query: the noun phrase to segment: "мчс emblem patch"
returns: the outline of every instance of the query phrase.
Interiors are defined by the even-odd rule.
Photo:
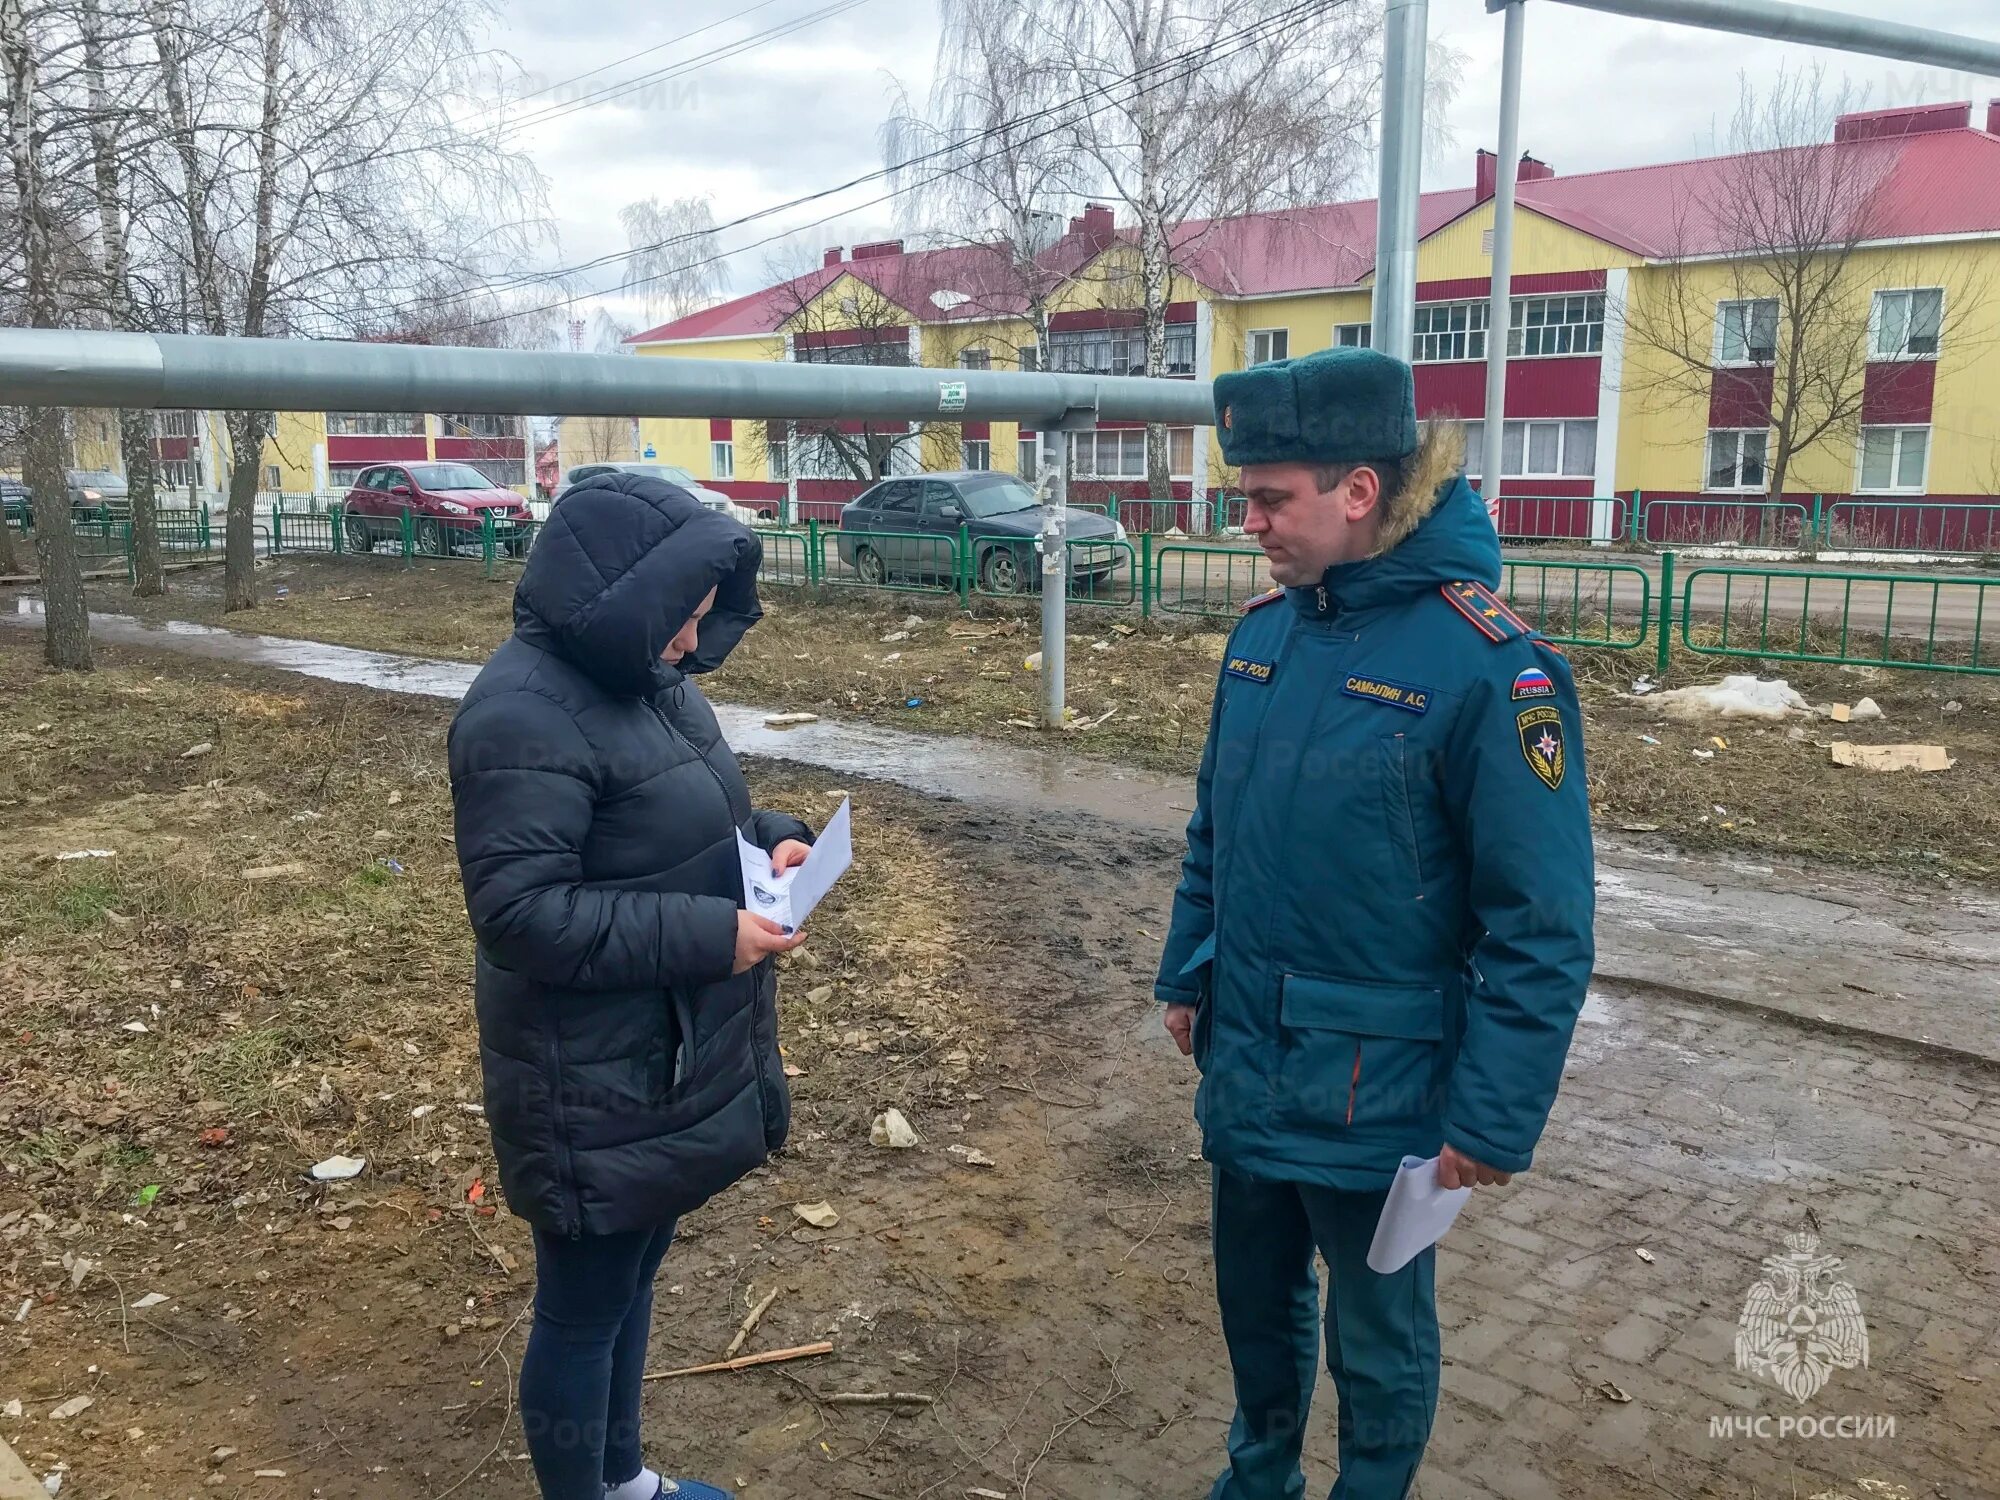
[[[1233,656],[1228,659],[1224,669],[1226,675],[1238,677],[1261,684],[1266,684],[1271,680],[1275,663],[1254,660],[1239,656]]]
[[[1560,789],[1565,773],[1564,731],[1560,711],[1554,707],[1542,706],[1523,711],[1517,717],[1517,730],[1522,753],[1533,771],[1552,790]]]
[[[1538,668],[1529,668],[1520,672],[1514,680],[1511,696],[1515,701],[1555,697],[1555,685],[1548,673]]]

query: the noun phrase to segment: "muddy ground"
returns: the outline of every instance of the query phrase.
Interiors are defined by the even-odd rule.
[[[510,1384],[525,1335],[531,1249],[488,1172],[442,751],[446,705],[112,648],[89,678],[47,675],[26,638],[0,638],[0,944],[0,1413],[0,1437],[81,1498],[532,1496]],[[1194,1074],[1160,1037],[1148,987],[1179,851],[1175,840],[1085,819],[1053,824],[770,764],[750,767],[759,802],[818,817],[853,792],[860,860],[783,976],[784,1040],[799,1107],[789,1148],[689,1221],[662,1274],[652,1364],[662,1370],[718,1358],[750,1304],[779,1289],[748,1350],[832,1340],[832,1355],[752,1372],[653,1383],[645,1409],[654,1454],[746,1496],[1170,1498],[1205,1494],[1230,1408],[1206,1252],[1206,1172],[1190,1117]],[[1970,1497],[2000,1485],[1993,1284],[2000,1272],[1993,1084],[1983,1074],[1632,992],[1595,1001],[1539,1172],[1478,1205],[1445,1254],[1446,1394],[1424,1500],[1693,1496]],[[1873,1316],[1875,1365],[1830,1394],[1837,1410],[1902,1412],[1906,1438],[1890,1446],[1717,1445],[1710,1411],[1791,1408],[1728,1367],[1730,1328],[1758,1260],[1809,1213],[1836,1225]],[[876,1111],[901,1107],[924,1143],[894,1154],[868,1143]],[[350,1186],[313,1184],[310,1164],[339,1152],[369,1159]],[[1330,1399],[1322,1400],[1310,1442],[1314,1486],[1330,1479]],[[927,1395],[910,1408],[843,1407],[827,1398],[852,1391]],[[804,1226],[793,1206],[825,1199],[842,1217],[830,1230]],[[1963,1201],[1917,1196],[1928,1174],[1957,1182]],[[1730,1079],[1723,1111],[1694,1079]]]
[[[1827,859],[1919,876],[2000,882],[2000,681],[1951,674],[1787,665],[1773,667],[1814,703],[1876,699],[1884,719],[1838,726],[1819,720],[1769,727],[1734,721],[1674,723],[1630,687],[1654,654],[1580,650],[1569,653],[1583,691],[1591,800],[1601,828],[1655,834],[1688,848]],[[1022,665],[1038,644],[1039,626],[1021,606],[980,599],[971,618],[933,596],[767,589],[767,616],[711,685],[720,699],[1023,743],[1049,741],[1037,724],[1040,678]],[[172,574],[167,598],[135,601],[122,585],[95,588],[93,608],[458,660],[481,661],[511,628],[512,569],[489,582],[473,562],[415,564],[296,556],[271,561],[262,572],[266,601],[258,610],[223,618],[216,570]],[[1068,684],[1078,727],[1060,737],[1071,751],[1159,770],[1190,774],[1198,763],[1227,621],[1140,622],[1119,612],[1075,610]],[[1943,743],[1959,762],[1946,774],[1890,776],[1830,766],[1828,744],[1836,738],[1862,743]],[[1710,681],[1757,665],[1678,653],[1671,668],[1673,685]]]

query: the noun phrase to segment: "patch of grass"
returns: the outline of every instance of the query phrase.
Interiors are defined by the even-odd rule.
[[[155,1153],[149,1148],[132,1141],[120,1139],[113,1142],[106,1151],[102,1159],[107,1169],[120,1174],[134,1172],[150,1165],[155,1160]]]
[[[268,1107],[276,1080],[295,1068],[329,1057],[332,1050],[327,1037],[303,1022],[290,1021],[236,1031],[191,1058],[193,1081],[202,1096],[219,1100],[246,1111]]]
[[[87,876],[56,887],[49,895],[49,910],[55,921],[72,932],[83,932],[98,926],[106,913],[120,907],[124,895],[115,883],[102,877]]]
[[[80,1142],[65,1132],[51,1128],[46,1128],[18,1142],[10,1154],[14,1160],[24,1166],[33,1167],[57,1165],[68,1160],[78,1149]]]
[[[398,878],[396,874],[381,864],[372,864],[359,869],[352,878],[352,883],[365,889],[380,889],[393,885]]]

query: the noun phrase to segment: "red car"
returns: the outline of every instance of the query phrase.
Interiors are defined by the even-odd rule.
[[[347,547],[356,552],[370,551],[378,541],[401,542],[404,514],[411,515],[416,552],[432,555],[479,545],[485,516],[492,515],[498,537],[512,556],[526,551],[532,514],[527,501],[513,491],[496,486],[468,463],[414,462],[378,466],[365,471],[343,501],[343,523]]]

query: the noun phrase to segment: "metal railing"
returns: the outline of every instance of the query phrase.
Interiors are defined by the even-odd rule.
[[[1636,565],[1561,561],[1511,560],[1504,564],[1501,594],[1515,612],[1556,644],[1627,650],[1645,645],[1651,628],[1653,587],[1648,571]]]
[[[1152,601],[1151,609],[1165,615],[1229,616],[1240,612],[1246,603],[1271,587],[1262,552],[1169,541],[1154,548],[1150,573]]]
[[[1748,499],[1703,498],[1699,499],[1643,499],[1638,512],[1637,541],[1657,546],[1739,546],[1798,551],[1809,550],[1813,535],[1813,517],[1805,505],[1795,502]]]
[[[855,532],[813,527],[809,544],[817,583],[823,586],[860,586],[906,592],[962,592],[964,563],[960,536],[942,533],[900,532]]]
[[[1976,557],[2000,553],[2000,503],[1960,503],[1921,501],[1891,501],[1851,497],[1825,507],[1820,545],[1840,550]]]
[[[1532,496],[1505,495],[1501,496],[1498,531],[1503,542],[1612,541],[1626,539],[1632,526],[1634,506],[1625,496],[1591,497]]]
[[[1990,612],[2000,619],[2000,578],[1957,577],[1707,566],[1687,573],[1680,598],[1682,647],[1698,655],[1841,665],[1859,665],[2000,675],[2000,655],[1992,648]],[[1697,611],[1706,620],[1720,619],[1711,638],[1696,639]]]

